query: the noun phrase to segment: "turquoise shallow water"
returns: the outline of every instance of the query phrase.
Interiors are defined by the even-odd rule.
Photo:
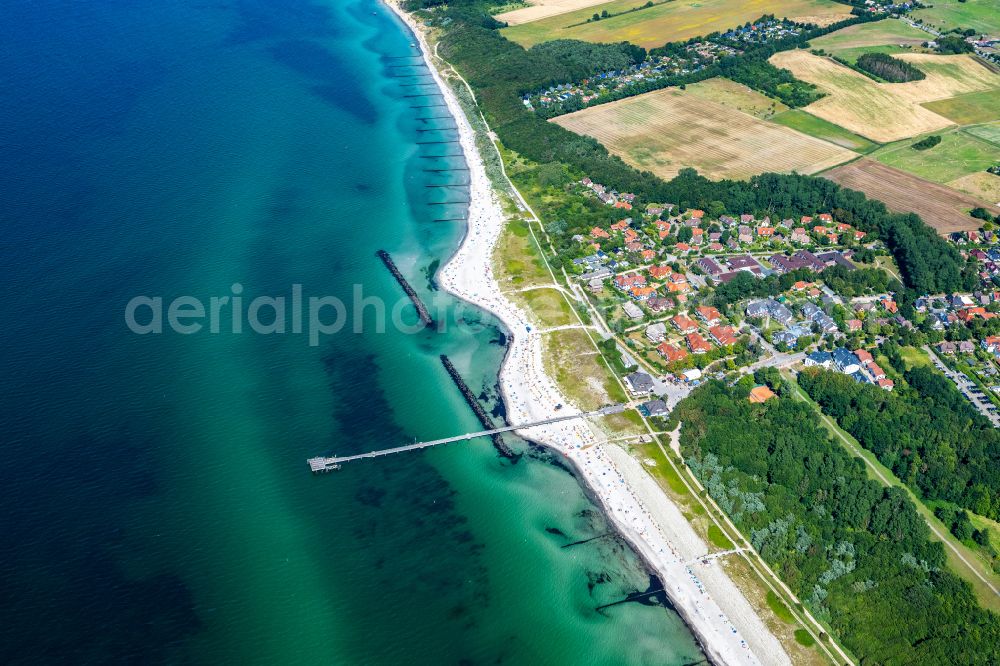
[[[421,159],[441,148],[421,144],[433,107],[415,110],[386,54],[409,53],[411,38],[383,7],[371,3],[286,1],[69,3],[47,0],[13,7],[0,28],[6,51],[0,58],[0,136],[5,156],[0,166],[4,326],[0,328],[0,422],[3,426],[0,658],[6,663],[72,662],[257,663],[689,663],[702,658],[688,631],[669,608],[630,603],[596,613],[595,607],[648,587],[649,578],[633,553],[612,537],[564,549],[566,543],[606,533],[609,528],[569,473],[544,451],[511,439],[524,456],[515,465],[501,459],[485,441],[351,464],[338,474],[311,478],[303,461],[312,454],[358,452],[476,429],[478,424],[440,365],[438,354],[447,353],[492,410],[503,337],[490,318],[431,290],[426,270],[449,255],[462,236],[460,223],[432,221],[462,209],[427,205],[442,198],[424,167],[461,161]],[[238,282],[245,298],[287,295],[297,283],[307,295],[349,297],[356,286],[393,304],[403,296],[373,252],[384,247],[450,325],[445,332],[376,332],[371,314],[361,334],[345,331],[309,346],[307,336],[218,333],[135,335],[125,326],[124,307],[134,296],[231,296]]]

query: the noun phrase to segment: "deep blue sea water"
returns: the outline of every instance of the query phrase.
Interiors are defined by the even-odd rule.
[[[317,454],[359,452],[478,429],[477,422],[442,368],[437,355],[447,353],[492,410],[504,334],[489,318],[433,291],[427,275],[460,241],[463,225],[434,219],[462,214],[462,206],[433,206],[442,194],[426,185],[462,175],[425,172],[428,165],[461,165],[461,158],[422,159],[450,149],[422,144],[437,112],[401,86],[396,56],[412,53],[412,38],[382,5],[345,0],[101,1],[38,0],[6,3],[0,24],[0,304],[0,421],[4,459],[0,471],[0,662],[16,664],[59,663],[687,663],[702,658],[688,631],[669,608],[628,604],[597,613],[594,607],[648,586],[648,576],[632,552],[611,537],[564,549],[563,544],[609,531],[571,475],[545,452],[511,439],[524,458],[512,465],[483,441],[356,463],[333,475],[310,477],[304,459]],[[234,334],[224,315],[220,333],[135,335],[125,324],[125,306],[137,296],[207,300],[214,296],[286,296],[299,284],[305,294],[350,299],[356,286],[394,305],[403,294],[373,253],[388,249],[413,284],[450,324],[446,332],[377,332],[371,315],[359,335],[347,330],[310,345],[306,334]]]

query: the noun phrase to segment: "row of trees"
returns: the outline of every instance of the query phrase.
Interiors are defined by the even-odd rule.
[[[996,664],[1000,658],[1000,620],[978,606],[968,585],[947,570],[942,544],[929,541],[929,530],[902,489],[884,487],[866,477],[863,463],[832,442],[809,405],[784,397],[759,405],[748,402],[749,384],[730,386],[714,381],[700,387],[675,410],[682,424],[681,451],[697,476],[765,558],[814,613],[829,624],[861,664]]]
[[[925,498],[951,502],[979,514],[995,519],[1000,518],[1000,435],[988,420],[971,407],[947,378],[926,367],[916,367],[904,373],[907,385],[891,393],[867,384],[860,384],[839,373],[812,371],[800,373],[799,383],[822,408],[904,482]]]

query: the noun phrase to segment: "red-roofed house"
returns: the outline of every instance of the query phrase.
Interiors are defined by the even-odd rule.
[[[648,270],[651,277],[655,279],[662,279],[672,274],[672,268],[668,266],[651,266]]]
[[[635,286],[630,291],[632,297],[639,301],[643,301],[647,299],[655,293],[655,289],[652,287],[645,287]]]
[[[693,332],[686,335],[686,340],[689,348],[693,354],[704,354],[711,350],[711,344],[707,341],[697,332]]]
[[[688,351],[676,345],[665,342],[657,346],[657,351],[669,362],[673,362],[682,360],[688,356]]]
[[[594,227],[590,233],[593,238],[610,238],[610,234],[606,231],[598,227]]]
[[[712,326],[709,330],[711,337],[715,340],[717,344],[724,347],[732,345],[736,343],[738,338],[737,337],[735,329],[731,326]]]
[[[696,323],[686,316],[687,315],[680,314],[673,316],[670,320],[677,329],[682,333],[691,333],[697,331],[698,327]]]
[[[633,287],[646,285],[646,277],[638,273],[632,273],[630,274],[622,274],[616,275],[614,281],[617,288],[625,290]]]
[[[708,324],[708,325],[713,326],[717,324],[721,321],[721,314],[715,307],[707,306],[698,306],[696,309],[696,315]]]
[[[690,216],[693,218],[700,219],[704,217],[704,211],[697,209],[693,209],[690,211]]]

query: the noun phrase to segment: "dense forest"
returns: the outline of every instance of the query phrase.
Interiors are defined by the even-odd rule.
[[[681,440],[682,454],[715,500],[725,509],[762,555],[818,617],[826,621],[861,664],[996,664],[1000,659],[1000,619],[979,607],[968,585],[947,570],[941,543],[928,541],[929,531],[903,490],[884,487],[866,477],[863,463],[832,442],[809,405],[792,399],[778,386],[779,399],[753,405],[747,398],[751,384],[743,382],[731,387],[714,380],[700,387],[676,408],[682,425]],[[781,384],[772,372],[767,382]]]
[[[907,62],[883,53],[864,53],[856,59],[856,67],[889,82],[905,82],[925,79],[926,75],[916,67]]]
[[[890,214],[883,204],[821,178],[793,175],[764,174],[747,181],[711,181],[688,169],[669,182],[625,164],[594,139],[579,136],[526,110],[520,100],[523,94],[569,79],[580,62],[568,53],[577,42],[565,41],[556,51],[529,51],[505,39],[496,29],[500,25],[483,11],[481,0],[454,0],[445,7],[434,10],[438,24],[447,19],[439,50],[463,75],[474,89],[484,115],[506,147],[539,164],[558,163],[568,166],[576,179],[585,175],[620,191],[636,193],[639,203],[671,202],[683,209],[695,207],[734,214],[749,213],[791,218],[821,212],[832,212],[836,219],[883,238],[895,258],[907,287],[919,293],[951,292],[974,288],[975,274],[966,267],[958,252],[913,214]],[[409,0],[412,8],[434,0]]]
[[[811,371],[802,372],[798,382],[820,406],[898,477],[922,497],[949,501],[981,515],[995,519],[1000,518],[1000,435],[988,420],[976,411],[947,378],[926,367],[916,367],[904,373],[908,386],[888,393],[872,385],[855,383],[850,377],[836,373]]]

